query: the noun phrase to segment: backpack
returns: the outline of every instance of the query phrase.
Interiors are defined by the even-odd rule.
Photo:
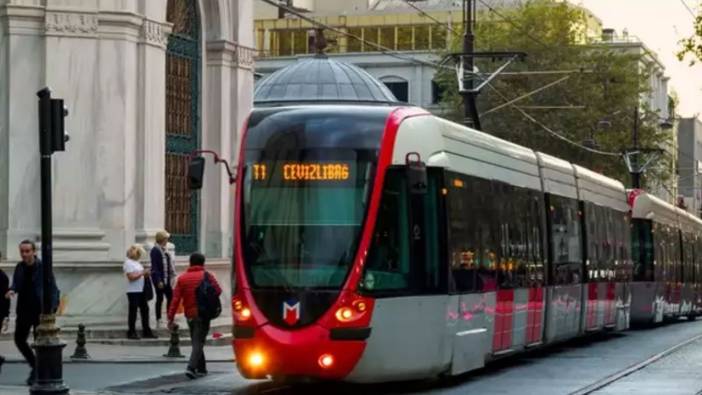
[[[210,279],[210,274],[205,271],[201,282],[195,290],[199,318],[206,320],[211,320],[216,318],[221,314],[222,308],[220,299],[216,289],[213,285]]]

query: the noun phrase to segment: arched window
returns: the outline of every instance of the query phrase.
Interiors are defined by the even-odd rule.
[[[188,154],[200,147],[200,124],[199,119],[200,105],[200,22],[195,0],[168,0],[167,11],[167,21],[173,23],[173,29],[168,41],[166,60],[166,153],[165,180],[166,184],[165,221],[166,229],[170,232],[178,254],[186,254],[198,250],[199,208],[198,196],[189,190],[187,179]]]
[[[408,81],[402,78],[393,76],[387,77],[381,77],[380,79],[400,102],[408,102],[409,86]]]

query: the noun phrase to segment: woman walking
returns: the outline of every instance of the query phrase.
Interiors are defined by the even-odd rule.
[[[151,268],[151,276],[156,292],[155,312],[156,326],[157,328],[161,327],[162,307],[164,296],[166,300],[166,312],[170,307],[173,295],[172,287],[175,283],[176,276],[174,259],[167,250],[167,246],[170,236],[168,232],[164,231],[158,231],[155,236],[156,245],[150,250]]]
[[[139,309],[142,323],[142,334],[144,338],[157,338],[153,333],[149,325],[149,310],[146,298],[144,294],[145,280],[149,275],[149,270],[146,270],[139,261],[143,251],[140,245],[132,245],[127,252],[127,260],[124,262],[123,269],[128,281],[127,289],[128,305],[128,339],[138,340],[139,338],[135,328],[137,309]]]

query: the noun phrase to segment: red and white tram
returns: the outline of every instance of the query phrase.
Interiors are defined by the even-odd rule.
[[[437,118],[419,109],[370,106],[314,106],[260,108],[251,115],[241,151],[242,165],[237,192],[236,289],[233,301],[236,357],[244,377],[300,376],[357,381],[384,381],[462,373],[483,366],[486,360],[606,327],[624,329],[628,326],[630,261],[625,188],[619,183],[562,161]]]
[[[633,233],[632,237],[635,260],[632,288],[633,298],[631,310],[631,320],[635,323],[649,324],[682,317],[693,319],[702,312],[702,289],[700,283],[702,279],[702,220],[653,196],[638,190],[629,191],[632,214]]]
[[[634,223],[623,184],[591,171],[431,115],[426,111],[377,100],[376,106],[362,103],[301,104],[295,95],[307,91],[323,96],[363,88],[347,65],[323,58],[300,61],[268,78],[269,84],[256,90],[292,99],[253,110],[242,139],[236,194],[232,312],[234,320],[234,347],[238,367],[244,378],[293,377],[373,382],[455,375],[481,367],[492,359],[604,329],[623,330],[629,327],[630,310],[636,319],[640,314],[697,313],[700,308],[698,287],[680,288],[673,283],[680,279],[664,268],[677,267],[673,259],[662,268],[657,254],[677,254],[680,260],[698,258],[688,244],[701,245],[702,223],[642,193],[632,199]],[[324,67],[344,71],[350,82],[335,87],[314,73]],[[667,250],[675,232],[662,233],[659,227],[682,229],[682,250]],[[699,280],[699,264],[674,269]],[[636,302],[637,293],[646,293],[651,302]],[[634,232],[635,271],[631,255],[632,228]],[[636,235],[648,232],[647,242],[639,242]],[[674,213],[671,218],[661,214],[670,208]]]

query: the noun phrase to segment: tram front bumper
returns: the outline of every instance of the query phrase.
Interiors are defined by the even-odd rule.
[[[369,329],[359,329],[360,336],[348,336],[342,340],[333,340],[329,329],[316,325],[294,330],[286,330],[267,324],[257,328],[235,328],[235,337],[233,344],[238,369],[245,378],[256,379],[271,377],[300,377],[330,380],[342,380],[351,372],[360,359],[366,345],[366,341],[361,339],[366,330],[369,334]],[[237,332],[245,334],[237,337]]]

